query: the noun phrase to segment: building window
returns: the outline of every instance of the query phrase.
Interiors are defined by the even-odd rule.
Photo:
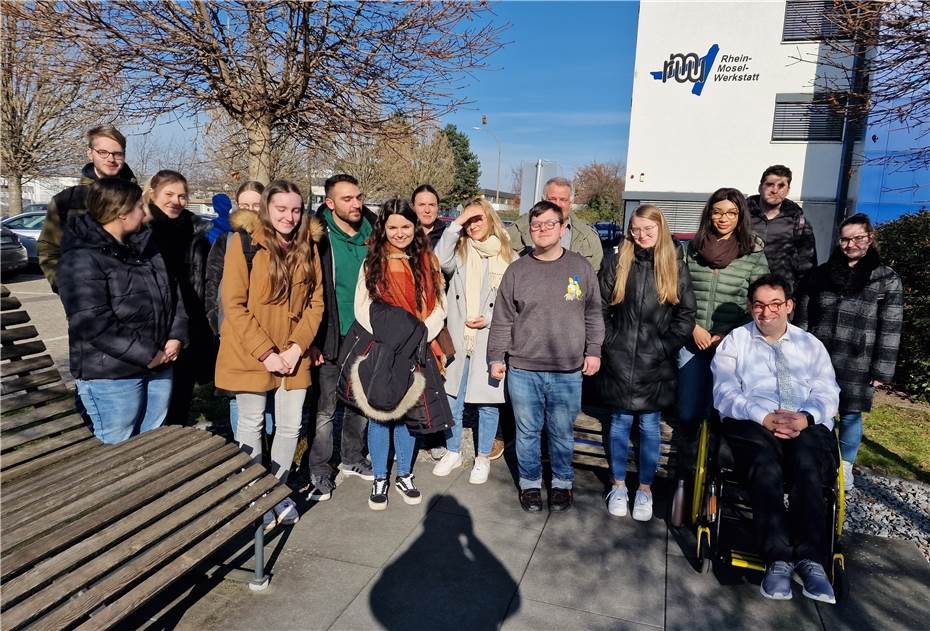
[[[816,41],[841,38],[841,33],[836,19],[844,9],[844,2],[829,0],[787,0],[786,7],[782,41],[788,42],[797,41]]]
[[[776,98],[772,136],[772,141],[841,141],[843,136],[844,118],[844,100],[834,95],[794,94],[777,94]]]

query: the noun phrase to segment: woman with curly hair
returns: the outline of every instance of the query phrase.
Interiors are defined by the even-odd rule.
[[[419,229],[417,215],[406,201],[392,198],[383,205],[369,241],[369,251],[359,274],[355,300],[355,313],[358,324],[369,332],[373,331],[370,314],[372,305],[380,303],[401,309],[424,324],[431,353],[441,367],[445,358],[435,339],[444,326],[445,312],[444,285],[438,261],[432,253],[427,236]],[[412,466],[415,444],[415,438],[402,418],[387,420],[369,418],[368,445],[375,478],[368,506],[373,510],[383,510],[387,507],[388,475],[388,460],[392,437],[396,457],[395,488],[407,504],[420,504],[422,495],[413,483]]]

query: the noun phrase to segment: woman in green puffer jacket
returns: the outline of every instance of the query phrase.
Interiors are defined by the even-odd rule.
[[[753,232],[747,201],[739,190],[732,188],[720,188],[711,195],[703,210],[698,230],[688,246],[685,257],[691,275],[697,310],[692,337],[679,352],[678,415],[684,434],[692,434],[699,422],[710,412],[712,383],[710,364],[718,344],[730,331],[751,320],[747,310],[747,289],[752,282],[770,270],[763,249],[765,244]]]

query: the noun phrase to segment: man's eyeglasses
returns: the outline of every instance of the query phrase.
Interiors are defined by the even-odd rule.
[[[767,309],[777,314],[787,303],[787,301],[774,301],[769,303],[753,302],[751,306],[753,312],[755,313],[764,314]]]
[[[726,211],[722,212],[718,211],[713,211],[711,216],[715,219],[726,218],[732,220],[738,218],[738,212],[730,210],[731,211]]]
[[[534,232],[545,231],[551,230],[557,226],[561,226],[561,222],[557,220],[550,220],[546,221],[531,222],[529,225],[530,230]]]
[[[238,208],[244,210],[248,210],[257,212],[260,211],[260,203],[247,204],[243,204],[239,203],[241,204],[237,204]]]
[[[848,238],[842,237],[838,239],[839,245],[843,247],[853,244],[858,246],[863,244],[867,242],[871,235],[864,234],[866,235],[858,235]]]
[[[121,161],[125,160],[125,152],[112,152],[96,148],[92,148],[92,151],[98,155],[101,158],[105,160],[110,158],[111,156],[117,161]]]
[[[657,231],[657,227],[653,226],[651,226],[644,228],[630,228],[630,234],[635,237],[642,235],[649,236],[653,236]]]

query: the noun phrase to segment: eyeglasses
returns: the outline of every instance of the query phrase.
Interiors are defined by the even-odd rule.
[[[653,226],[651,226],[644,228],[630,228],[630,234],[635,237],[642,235],[649,236],[653,236],[657,231],[657,227]]]
[[[869,239],[871,235],[865,234],[846,238],[842,237],[838,239],[838,242],[841,247],[845,247],[851,244],[860,245],[866,243]]]
[[[121,161],[125,160],[125,152],[112,152],[96,148],[92,148],[92,151],[98,155],[101,158],[105,160],[110,158],[111,156],[117,161]]]
[[[248,210],[257,212],[260,211],[260,203],[246,204],[242,204],[237,204],[238,208],[244,210]]]
[[[552,230],[554,228],[561,225],[561,222],[557,220],[550,220],[546,221],[532,222],[529,225],[531,231],[535,232]]]
[[[730,210],[731,211],[726,211],[722,212],[718,211],[713,211],[711,216],[715,219],[726,218],[731,220],[738,217],[738,212]]]
[[[753,302],[751,306],[753,312],[755,313],[764,314],[767,309],[777,314],[787,303],[787,301],[774,301],[769,303]]]

